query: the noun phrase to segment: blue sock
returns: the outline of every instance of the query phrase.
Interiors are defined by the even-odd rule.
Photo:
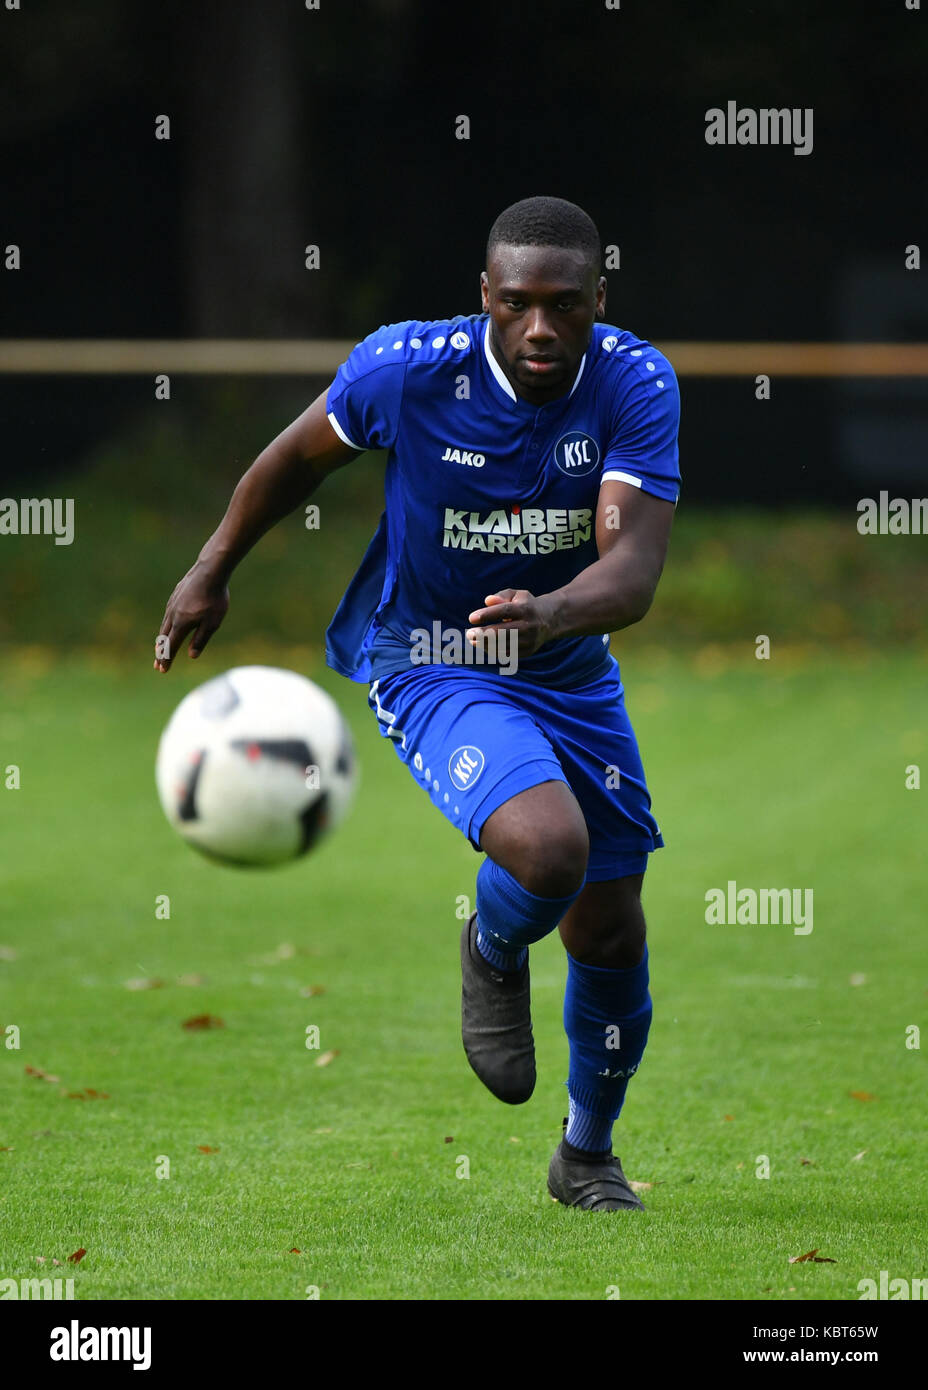
[[[476,937],[476,946],[482,958],[501,972],[515,972],[520,970],[528,955],[528,947],[522,947],[514,951],[503,950],[494,945],[492,941],[488,940],[478,926]]]
[[[519,970],[524,960],[527,946],[547,935],[557,926],[581,890],[562,898],[543,898],[530,893],[510,873],[492,860],[486,857],[477,875],[476,907],[478,927],[477,942],[481,955],[500,970]]]
[[[641,962],[630,969],[614,970],[582,964],[568,955],[568,972],[564,1003],[564,1026],[571,1046],[568,1085],[570,1109],[565,1140],[575,1148],[603,1152],[611,1147],[613,1124],[621,1112],[628,1081],[638,1068],[644,1052],[653,1013],[649,992],[648,949],[646,945]]]
[[[615,1121],[611,1117],[604,1118],[577,1106],[573,1098],[568,1096],[569,1106],[568,1121],[564,1136],[565,1140],[576,1149],[604,1154],[611,1152],[612,1132]]]

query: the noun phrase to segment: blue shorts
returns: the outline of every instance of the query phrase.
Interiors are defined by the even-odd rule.
[[[509,675],[493,674],[471,667],[431,664],[380,677],[370,685],[369,699],[382,735],[392,741],[396,752],[441,812],[479,848],[483,823],[500,805],[530,787],[553,779],[566,783],[576,797],[587,825],[590,845],[586,882],[601,881],[645,872],[648,854],[665,843],[654,818],[635,736],[626,712],[618,665],[612,658],[612,671],[604,677],[572,689],[555,689]]]

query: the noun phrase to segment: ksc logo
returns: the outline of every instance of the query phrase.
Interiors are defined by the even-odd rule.
[[[587,434],[576,431],[562,436],[555,445],[554,454],[555,462],[560,471],[570,476],[581,476],[591,473],[598,465],[600,456],[598,444]]]
[[[479,777],[485,764],[483,752],[474,746],[463,746],[454,751],[449,759],[448,768],[449,774],[454,785],[459,791],[466,791],[474,784]]]

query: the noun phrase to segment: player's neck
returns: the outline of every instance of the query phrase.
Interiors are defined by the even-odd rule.
[[[517,398],[537,407],[543,406],[568,396],[576,383],[580,366],[570,382],[548,388],[539,385],[537,388],[526,387],[514,378],[498,344],[494,340],[494,332],[491,320],[488,331],[487,346],[496,364],[505,377]]]

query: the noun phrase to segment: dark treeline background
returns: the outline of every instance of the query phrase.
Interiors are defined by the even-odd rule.
[[[24,0],[21,11],[0,11],[0,153],[3,189],[0,242],[21,246],[22,270],[2,272],[3,337],[359,337],[390,320],[474,311],[487,229],[502,206],[543,191],[579,201],[621,252],[621,269],[609,274],[608,319],[651,339],[928,340],[928,271],[905,270],[905,246],[926,246],[924,134],[927,14],[896,0],[870,4],[667,0],[561,1],[322,0],[318,11],[297,2],[125,4],[124,0]],[[923,472],[928,395],[923,381],[774,381],[771,401],[756,402],[752,377],[721,381],[684,379],[683,464],[687,499],[796,503],[841,501],[889,486],[912,492]],[[95,449],[155,409],[150,378],[0,378],[3,477],[35,480],[79,468]],[[805,158],[784,147],[708,147],[705,112],[732,99],[742,106],[814,108],[814,148]],[[283,418],[326,384],[289,378],[224,391],[223,409]],[[216,386],[192,382],[174,401],[191,412],[216,399]],[[302,251],[309,242],[321,248],[321,269],[307,272]],[[170,116],[171,140],[154,138],[158,115]],[[454,138],[459,115],[470,118],[470,140]]]

